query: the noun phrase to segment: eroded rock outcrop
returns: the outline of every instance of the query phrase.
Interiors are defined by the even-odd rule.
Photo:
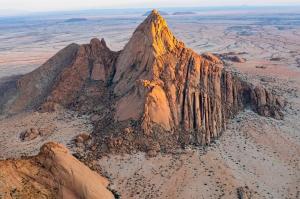
[[[6,111],[10,113],[16,113],[24,110],[35,109],[41,107],[41,111],[54,111],[59,110],[61,105],[65,107],[71,104],[80,94],[83,89],[89,81],[100,80],[107,84],[109,84],[114,73],[114,62],[119,52],[110,51],[103,39],[101,41],[95,38],[91,40],[90,44],[79,45],[75,44],[70,45],[60,51],[39,68],[21,77],[17,82],[17,91],[14,97],[6,101]]]
[[[198,54],[186,47],[184,43],[176,39],[169,29],[165,20],[154,10],[137,28],[123,50],[119,52],[112,52],[106,45],[104,40],[92,39],[90,44],[80,45],[73,44],[62,50],[45,64],[31,73],[27,74],[18,81],[18,95],[9,102],[12,112],[32,107],[41,107],[41,111],[54,111],[71,107],[77,110],[93,114],[93,122],[95,129],[93,135],[94,145],[105,151],[115,148],[121,151],[134,149],[158,152],[157,147],[153,150],[151,146],[159,145],[162,150],[179,144],[184,145],[188,144],[205,145],[218,137],[226,127],[226,122],[244,108],[249,108],[261,115],[280,119],[284,116],[281,112],[284,102],[260,85],[253,85],[243,80],[236,74],[224,67],[223,62],[218,56],[210,53]],[[131,133],[124,133],[127,128],[132,129]]]
[[[47,98],[47,102],[48,101],[59,103],[65,106],[73,102],[80,93],[84,86],[87,80],[101,80],[104,82],[109,83],[110,79],[114,72],[114,64],[116,57],[117,53],[110,51],[106,45],[104,40],[100,41],[97,39],[92,39],[90,44],[80,46],[75,59],[72,65],[64,70],[60,75],[59,79],[54,86],[50,94]]]
[[[149,17],[137,28],[129,42],[119,56],[117,61],[116,74],[114,78],[115,86],[115,94],[119,97],[116,104],[115,120],[124,120],[128,119],[141,120],[141,129],[148,135],[155,131],[155,126],[161,127],[166,131],[171,133],[179,131],[187,134],[183,140],[185,143],[206,144],[210,143],[211,139],[217,138],[225,128],[226,122],[245,107],[249,107],[261,115],[274,117],[279,119],[283,116],[280,110],[282,106],[274,96],[267,90],[259,86],[255,86],[242,80],[236,75],[231,72],[224,69],[222,62],[219,58],[209,53],[199,55],[190,49],[186,48],[184,44],[176,39],[168,28],[164,19],[154,10]]]
[[[241,53],[230,52],[228,53],[218,54],[218,56],[220,56],[222,60],[224,60],[238,63],[242,63],[246,62],[246,59],[245,59],[239,56],[242,54],[244,54],[243,52]]]
[[[37,156],[16,160],[10,160],[0,161],[0,198],[20,198],[24,199],[31,198],[47,198],[78,199],[82,198],[95,199],[105,199],[114,198],[113,194],[106,188],[108,185],[109,181],[90,169],[71,155],[66,148],[59,144],[53,143],[48,143],[43,145],[40,152]]]

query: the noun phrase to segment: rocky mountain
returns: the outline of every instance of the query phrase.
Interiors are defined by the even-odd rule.
[[[205,145],[220,136],[226,126],[226,122],[240,111],[249,108],[261,115],[280,119],[284,116],[281,111],[284,105],[282,100],[260,85],[253,85],[243,80],[236,74],[226,68],[220,58],[210,53],[198,54],[186,47],[184,43],[176,39],[168,27],[166,22],[155,9],[137,28],[123,50],[116,52],[111,51],[106,45],[105,40],[92,39],[90,44],[83,45],[71,44],[59,52],[42,66],[30,73],[23,76],[16,82],[15,91],[7,97],[2,109],[4,112],[15,113],[25,110],[38,109],[45,111],[54,111],[60,108],[70,108],[85,113],[89,113],[95,125],[93,147],[101,151],[129,151],[134,149],[150,151],[167,151],[172,148],[188,144]]]
[[[105,199],[114,198],[113,194],[106,188],[109,183],[107,179],[92,171],[87,167],[71,155],[67,149],[62,145],[50,142],[42,146],[40,153],[36,156],[18,160],[8,160],[0,161],[0,198],[20,198],[24,199],[35,198],[53,198],[69,199],[74,198]]]
[[[104,40],[92,39],[90,44],[82,45],[72,44],[63,49],[45,63],[40,67],[32,72],[21,77],[17,82],[17,91],[12,99],[6,106],[6,110],[11,113],[16,113],[23,110],[26,110],[40,107],[42,104],[46,107],[52,107],[56,104],[66,106],[73,102],[74,98],[78,96],[87,80],[100,80],[108,82],[111,74],[114,72],[112,67],[118,54],[109,50]]]

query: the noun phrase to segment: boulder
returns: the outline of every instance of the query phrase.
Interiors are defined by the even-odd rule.
[[[91,138],[89,134],[87,133],[81,133],[75,137],[75,141],[76,145],[79,145],[84,144]]]
[[[250,190],[248,186],[244,186],[246,187],[238,187],[237,190],[238,199],[249,199],[253,198],[253,194],[251,190]]]
[[[160,144],[157,142],[152,142],[148,147],[147,155],[150,157],[155,157],[158,153],[159,151],[160,153]]]
[[[55,129],[53,129],[49,127],[41,127],[43,128],[39,128],[39,135],[43,137],[44,136],[48,136],[52,134],[54,130]]]
[[[23,141],[30,141],[36,139],[39,135],[39,131],[35,128],[31,128],[27,130],[20,134],[20,139]]]

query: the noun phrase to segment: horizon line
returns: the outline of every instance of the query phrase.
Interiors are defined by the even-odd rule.
[[[75,12],[82,11],[103,10],[151,10],[156,9],[160,11],[160,10],[165,9],[189,9],[187,8],[199,9],[212,8],[210,9],[216,8],[220,9],[222,8],[226,9],[227,8],[259,8],[270,7],[268,8],[286,7],[295,8],[295,6],[300,8],[300,3],[294,3],[290,4],[278,4],[272,5],[268,4],[264,5],[232,5],[216,6],[212,5],[204,6],[172,6],[150,7],[106,7],[102,8],[98,7],[92,8],[81,8],[75,9],[77,8],[69,9],[61,9],[39,10],[34,10],[12,9],[0,9],[0,11],[12,12],[12,14],[10,15],[9,13],[2,15],[0,13],[0,17],[2,16],[15,16],[22,15],[39,14],[46,13],[67,12]]]

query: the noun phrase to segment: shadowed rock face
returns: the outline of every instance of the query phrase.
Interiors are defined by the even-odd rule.
[[[217,138],[226,127],[226,122],[244,108],[250,108],[259,114],[265,116],[269,116],[279,119],[283,117],[281,110],[284,104],[269,91],[260,86],[255,86],[242,80],[237,76],[223,67],[223,62],[217,57],[209,53],[199,55],[176,39],[169,29],[165,20],[154,10],[136,30],[128,43],[121,52],[113,52],[108,49],[104,41],[93,39],[90,44],[78,46],[74,44],[61,51],[42,66],[19,80],[19,94],[13,102],[14,108],[8,109],[15,111],[40,106],[46,110],[55,110],[56,104],[66,107],[76,104],[80,107],[87,107],[93,113],[107,112],[104,116],[95,121],[95,136],[99,146],[106,148],[122,147],[129,148],[133,147],[143,150],[145,144],[149,148],[157,143],[151,144],[152,141],[158,142],[161,148],[168,139],[173,144],[177,143],[186,144],[209,144],[211,140]],[[96,91],[100,86],[102,90],[97,98],[90,103],[86,103]],[[121,132],[128,126],[133,129],[133,136]],[[85,96],[82,100],[78,100],[81,96]],[[96,110],[101,105],[103,109]],[[105,107],[109,107],[106,112]]]
[[[16,113],[25,109],[35,108],[43,102],[44,98],[48,96],[51,91],[53,86],[57,80],[58,77],[73,61],[79,48],[78,44],[71,44],[60,51],[53,57],[48,60],[47,62],[37,69],[28,74],[25,75],[18,80],[17,85],[17,90],[16,99],[8,105],[7,111],[11,113]]]
[[[84,86],[88,81],[101,80],[108,84],[114,72],[114,63],[118,53],[110,51],[104,40],[92,39],[90,44],[81,45],[73,44],[70,45],[60,51],[39,68],[30,73],[25,75],[18,80],[17,87],[17,93],[14,100],[8,104],[6,110],[10,113],[16,113],[20,111],[34,108],[38,108],[42,104],[49,109],[55,109],[56,104],[67,106],[74,101],[75,98],[80,95],[80,93]]]
[[[107,199],[114,198],[113,194],[107,189],[108,183],[107,179],[99,175],[95,172],[91,170],[71,155],[66,148],[61,145],[54,143],[48,143],[43,145],[38,155],[33,157],[19,160],[10,160],[0,161],[0,198],[20,198],[24,199],[31,198],[46,198],[77,199],[81,198],[98,199]]]

